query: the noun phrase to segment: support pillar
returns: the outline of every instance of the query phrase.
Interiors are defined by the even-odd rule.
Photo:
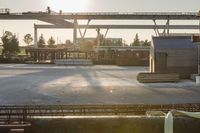
[[[85,30],[83,34],[83,39],[85,37],[89,24],[91,20],[89,19],[87,23],[87,28],[86,26]]]
[[[168,18],[167,23],[167,35],[169,35],[170,27],[170,20]]]
[[[87,23],[86,27],[83,34],[82,33],[80,28],[78,28],[82,41],[83,40],[86,34],[89,24],[91,20],[89,19]],[[78,21],[77,24],[78,26]]]
[[[109,30],[110,29],[106,29],[106,31],[104,37],[105,38],[106,38],[107,34]]]
[[[97,60],[99,60],[99,56],[98,51],[99,53],[100,40],[100,30],[101,29],[97,28],[97,46],[96,50],[97,56]]]
[[[77,26],[78,24],[76,19],[75,18],[74,23],[73,36],[73,44],[76,44],[77,42]]]
[[[159,31],[157,26],[156,21],[154,18],[153,20],[155,27],[154,29],[156,36],[159,36]]]
[[[38,47],[37,44],[37,29],[35,23],[34,26],[34,47],[37,48]]]
[[[100,30],[101,29],[97,28],[97,47],[101,46],[100,45]]]

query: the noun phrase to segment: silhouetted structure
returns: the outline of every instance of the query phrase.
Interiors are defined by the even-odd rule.
[[[27,48],[26,50],[26,54],[35,61],[43,61],[50,60],[52,62],[56,59],[71,59],[69,58],[78,59],[82,59],[80,58],[85,59],[92,58],[94,56],[94,52],[93,51],[89,52],[85,52],[76,50],[63,49],[53,48]]]

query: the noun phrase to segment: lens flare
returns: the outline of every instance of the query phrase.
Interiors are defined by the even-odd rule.
[[[58,1],[54,0],[48,0],[48,7],[49,5],[51,9],[57,11],[61,10],[65,12],[83,12],[87,11],[88,4],[88,0],[56,0]]]

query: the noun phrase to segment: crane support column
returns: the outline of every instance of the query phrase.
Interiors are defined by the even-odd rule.
[[[34,47],[37,48],[38,47],[37,44],[37,29],[35,23],[34,26]]]
[[[88,28],[88,26],[91,20],[89,19],[87,23],[87,28],[86,26],[85,30],[83,34],[83,38],[84,38]]]
[[[167,23],[167,33],[169,36],[170,30],[170,20],[168,18]]]
[[[97,28],[97,47],[101,46],[100,45],[100,30],[101,29]]]
[[[73,36],[73,44],[76,44],[77,42],[77,27],[78,23],[76,19],[75,18],[74,23]]]

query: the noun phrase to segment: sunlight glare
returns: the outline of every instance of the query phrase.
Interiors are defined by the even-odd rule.
[[[48,6],[50,6],[53,11],[54,9],[57,13],[60,9],[61,10],[64,12],[86,12],[88,7],[88,0],[57,0],[59,1],[53,0],[49,0],[48,3],[49,3]]]

